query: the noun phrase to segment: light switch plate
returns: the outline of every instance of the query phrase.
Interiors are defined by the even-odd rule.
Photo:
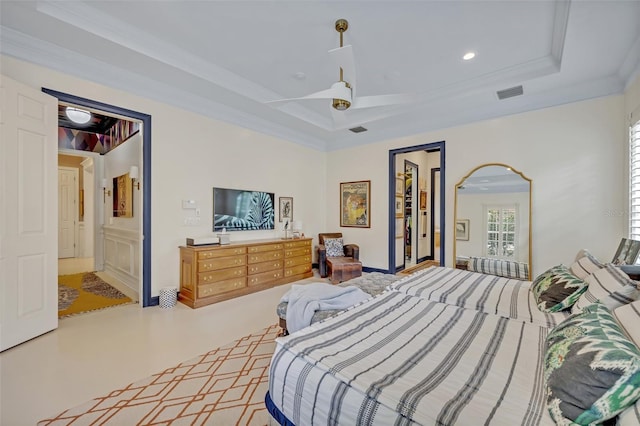
[[[198,207],[198,203],[194,200],[182,200],[182,208],[185,209],[197,209]]]

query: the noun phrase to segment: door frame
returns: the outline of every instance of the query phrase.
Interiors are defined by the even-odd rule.
[[[445,145],[445,141],[440,141],[419,145],[389,150],[388,183],[389,192],[388,201],[388,273],[396,274],[396,257],[395,226],[395,185],[396,171],[395,167],[396,155],[401,154],[419,151],[423,151],[432,152],[439,151],[440,157],[440,167],[441,171],[440,182],[440,225],[441,233],[440,256],[440,264],[443,265],[445,248],[445,182],[445,160],[446,156]]]
[[[142,159],[143,163],[142,172],[142,179],[144,183],[142,187],[143,194],[142,241],[142,292],[140,299],[142,307],[154,306],[159,304],[159,296],[151,297],[151,290],[151,186],[152,182],[151,175],[151,115],[84,98],[69,94],[46,88],[42,88],[43,92],[48,94],[57,98],[59,102],[65,102],[122,116],[138,120],[142,122],[143,152]]]
[[[437,172],[440,176],[440,180],[442,181],[443,176],[441,172],[441,167],[431,168],[430,172],[431,174],[431,185],[430,208],[432,213],[435,209],[435,187],[434,183],[436,174]],[[435,215],[432,214],[429,222],[430,226],[431,239],[430,240],[431,259],[435,259]],[[440,243],[442,246],[442,240],[443,230],[441,227],[440,232]],[[442,207],[444,203],[441,199],[440,203],[441,209],[441,215],[443,210]],[[442,265],[442,257],[440,257],[440,262]]]
[[[413,225],[410,232],[411,248],[410,265],[415,257],[415,263],[413,266],[417,265],[419,259],[418,255],[419,249],[418,229],[419,215],[415,214],[419,202],[417,194],[419,194],[419,190],[417,190],[419,183],[419,169],[418,165],[409,160],[404,159],[404,165],[403,174],[405,185],[405,192],[403,196],[404,226],[405,231],[404,234],[406,234],[406,200],[407,196],[406,191],[406,178],[407,168],[412,168],[412,183],[411,196],[412,200],[411,215]],[[404,268],[406,268],[407,259],[406,252],[406,238],[403,246],[404,250],[403,263]]]

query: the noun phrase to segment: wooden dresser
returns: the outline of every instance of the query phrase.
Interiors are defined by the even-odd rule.
[[[178,300],[192,308],[196,308],[295,281],[312,276],[312,254],[310,237],[299,239],[277,239],[234,242],[228,245],[180,246],[180,287]]]

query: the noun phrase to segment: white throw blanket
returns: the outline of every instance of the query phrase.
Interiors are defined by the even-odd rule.
[[[306,327],[310,325],[312,318],[316,310],[334,310],[345,309],[364,301],[371,297],[361,289],[353,286],[341,287],[325,283],[312,283],[304,285],[292,285],[291,289],[281,298],[280,302],[288,302],[286,316],[287,330],[291,333]]]

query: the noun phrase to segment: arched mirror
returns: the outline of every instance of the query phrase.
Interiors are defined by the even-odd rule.
[[[469,257],[509,260],[528,264],[528,271],[532,271],[531,266],[532,255],[531,244],[531,180],[518,171],[507,165],[498,163],[492,163],[479,166],[471,171],[456,184],[455,199],[455,222],[453,249],[455,266],[461,269],[467,269]]]

